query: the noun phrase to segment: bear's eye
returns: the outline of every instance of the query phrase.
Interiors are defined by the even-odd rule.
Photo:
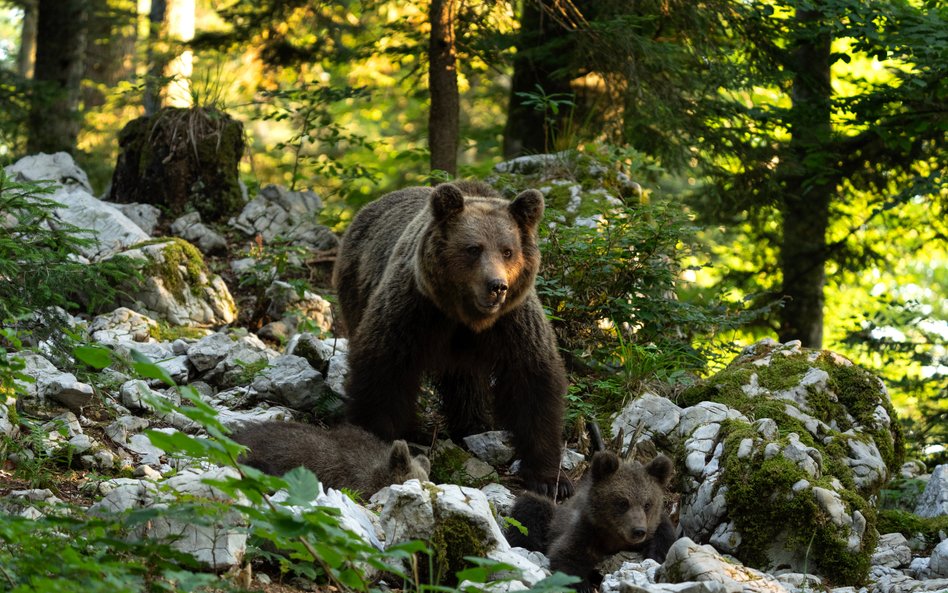
[[[508,248],[509,249],[503,249],[502,254],[505,259],[509,259],[511,258],[513,254],[512,250]]]
[[[483,251],[483,247],[480,245],[471,245],[466,248],[466,252],[472,257],[476,257],[480,256]]]
[[[615,501],[614,505],[617,512],[622,513],[627,512],[631,505],[629,501],[625,499],[620,499]]]
[[[648,512],[651,508],[652,507],[652,503],[650,502],[646,502],[643,506],[644,511]]]

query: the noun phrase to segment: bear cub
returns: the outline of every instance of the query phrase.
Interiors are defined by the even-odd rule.
[[[547,553],[551,570],[563,572],[583,579],[576,587],[579,592],[589,591],[598,580],[594,567],[605,558],[622,551],[634,551],[662,563],[675,538],[674,528],[664,509],[664,490],[673,475],[673,464],[669,458],[660,455],[644,466],[637,462],[623,463],[613,452],[601,451],[594,455],[590,468],[580,482],[573,497],[557,506],[547,499],[528,492],[518,497],[511,512],[511,516],[527,528],[528,534],[522,534],[516,527],[509,527],[506,534],[509,544]]]
[[[439,394],[451,437],[457,439],[496,426],[510,431],[521,463],[520,476],[528,489],[551,496],[568,497],[573,486],[559,471],[567,378],[552,329],[534,288],[540,264],[538,229],[544,209],[543,195],[535,190],[524,190],[512,201],[501,198],[493,188],[479,182],[458,182],[429,187],[413,187],[389,193],[361,209],[344,234],[333,273],[342,321],[349,336],[348,419],[385,439],[404,438],[414,430],[418,395],[423,379],[430,379]]]
[[[337,489],[346,488],[359,492],[365,499],[384,487],[412,479],[427,480],[431,462],[423,455],[412,457],[404,439],[389,444],[359,427],[344,424],[329,429],[293,422],[268,421],[250,425],[237,431],[231,438],[235,441],[250,448],[238,461],[269,474],[279,476],[297,467],[303,466],[313,472],[325,487]]]

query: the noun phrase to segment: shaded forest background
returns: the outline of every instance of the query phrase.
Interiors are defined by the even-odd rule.
[[[522,2],[445,0],[425,2],[262,0],[0,0],[0,160],[4,165],[28,153],[72,152],[101,196],[108,188],[119,150],[119,133],[129,121],[167,106],[230,115],[243,123],[246,147],[239,174],[251,193],[268,183],[315,190],[327,201],[323,222],[341,231],[358,207],[389,189],[454,177],[484,177],[501,159],[573,149],[603,159],[645,188],[633,206],[682,212],[670,247],[677,300],[716,313],[697,326],[687,310],[669,323],[637,313],[648,330],[621,334],[601,365],[646,380],[680,381],[715,370],[740,346],[766,335],[841,352],[885,377],[917,453],[937,455],[948,434],[948,263],[945,171],[948,159],[948,5],[941,1],[815,0],[761,2],[665,0],[526,0]],[[677,343],[702,354],[687,358],[654,337],[675,327]]]

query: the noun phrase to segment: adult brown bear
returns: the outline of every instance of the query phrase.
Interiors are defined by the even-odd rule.
[[[494,423],[510,431],[521,462],[520,475],[528,489],[551,496],[569,496],[573,485],[559,471],[566,377],[551,328],[535,292],[534,282],[540,263],[536,232],[544,210],[543,196],[536,190],[524,191],[512,201],[503,200],[491,187],[472,181],[426,187],[413,187],[390,193],[361,209],[343,238],[333,275],[343,321],[349,335],[348,418],[387,440],[406,436],[412,428],[421,377],[430,376],[439,392],[451,436],[457,438],[481,431]]]

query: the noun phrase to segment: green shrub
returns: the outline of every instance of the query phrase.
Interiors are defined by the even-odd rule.
[[[0,319],[6,324],[38,309],[53,306],[91,311],[102,305],[115,302],[115,287],[135,273],[135,265],[126,258],[114,258],[107,262],[84,263],[77,258],[81,248],[92,242],[86,231],[53,219],[54,209],[60,205],[48,197],[54,190],[54,186],[15,181],[0,169],[0,251]],[[24,281],[24,269],[29,271],[29,281]]]
[[[603,211],[597,227],[562,224],[551,225],[544,230],[543,265],[536,289],[549,312],[573,374],[590,378],[585,385],[612,411],[630,393],[651,382],[686,383],[705,368],[715,336],[723,331],[744,324],[758,313],[729,306],[719,299],[704,303],[688,301],[678,298],[684,259],[693,253],[693,227],[677,206],[667,203],[616,206]],[[553,211],[546,218],[555,220],[562,215]]]

